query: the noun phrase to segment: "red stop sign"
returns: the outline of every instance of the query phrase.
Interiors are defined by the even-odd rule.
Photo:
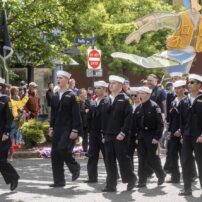
[[[88,56],[88,68],[94,69],[98,69],[101,68],[101,53],[100,51],[95,49],[91,49],[90,51],[89,49]]]

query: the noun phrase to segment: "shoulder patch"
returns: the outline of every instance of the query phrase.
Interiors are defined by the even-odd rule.
[[[158,107],[157,106],[156,111],[157,113],[161,113],[161,109]]]
[[[71,95],[67,95],[69,94],[65,95],[65,97],[69,97],[70,99]]]
[[[75,100],[78,102],[80,102],[80,100],[78,96],[75,96]]]

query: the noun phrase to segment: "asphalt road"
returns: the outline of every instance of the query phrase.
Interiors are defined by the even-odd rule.
[[[99,163],[99,182],[92,184],[86,184],[82,182],[87,178],[86,171],[86,167],[87,159],[83,159],[79,160],[81,167],[81,174],[79,179],[75,182],[71,182],[71,176],[68,170],[66,170],[66,186],[63,188],[51,188],[47,185],[52,183],[52,176],[50,159],[26,159],[22,160],[15,160],[12,163],[17,169],[21,177],[19,181],[19,185],[15,192],[10,192],[9,187],[4,182],[3,178],[0,175],[0,202],[70,202],[103,202],[107,201],[116,202],[129,202],[133,201],[142,202],[202,202],[202,193],[198,181],[193,184],[193,197],[184,197],[178,196],[178,192],[183,188],[182,183],[179,185],[175,185],[164,183],[163,186],[158,187],[156,176],[149,180],[147,188],[138,189],[136,188],[128,193],[126,189],[127,184],[123,184],[119,179],[116,193],[103,193],[100,191],[105,185],[105,179],[106,175],[104,165],[101,159]],[[135,167],[137,170],[137,160],[135,157]],[[170,178],[167,175],[167,180]]]

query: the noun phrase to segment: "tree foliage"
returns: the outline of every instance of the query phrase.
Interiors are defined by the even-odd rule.
[[[144,73],[145,70],[127,61],[111,58],[110,53],[118,51],[132,53],[144,56],[148,56],[165,49],[165,39],[168,34],[168,30],[162,30],[155,33],[149,33],[144,35],[140,43],[129,45],[124,44],[125,37],[136,28],[134,20],[155,11],[173,11],[172,6],[161,0],[91,0],[39,0],[9,0],[6,5],[8,16],[8,23],[10,31],[10,36],[15,53],[11,61],[11,65],[18,63],[25,65],[29,64],[33,66],[41,64],[51,64],[56,59],[62,59],[67,62],[67,57],[61,54],[61,50],[69,46],[74,44],[73,39],[77,37],[91,37],[94,32],[96,39],[96,47],[102,50],[102,61],[103,67],[109,67],[111,72],[116,73],[123,73],[127,69],[137,73]],[[86,69],[86,59],[87,45],[82,45],[78,47],[81,51],[81,55],[75,58],[79,61],[82,67]]]

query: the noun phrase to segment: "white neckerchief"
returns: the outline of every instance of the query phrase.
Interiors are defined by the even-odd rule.
[[[65,92],[59,92],[59,100],[61,100],[62,96],[64,93]]]
[[[95,103],[96,101],[96,106],[99,106],[101,100],[97,98],[96,97]]]
[[[177,99],[179,98],[177,96],[174,100],[174,102],[176,106],[177,107],[178,107],[181,100]]]
[[[192,106],[194,102],[196,98],[197,97],[192,97],[189,93],[188,95],[189,100]]]
[[[110,94],[109,96],[111,101],[111,103],[112,105],[115,99],[115,97]]]
[[[134,113],[139,104],[133,104],[132,108],[133,106],[133,113]]]
[[[66,89],[63,91],[58,90],[60,91],[58,91],[59,95],[59,99],[60,101],[64,93],[68,91],[70,89]]]

